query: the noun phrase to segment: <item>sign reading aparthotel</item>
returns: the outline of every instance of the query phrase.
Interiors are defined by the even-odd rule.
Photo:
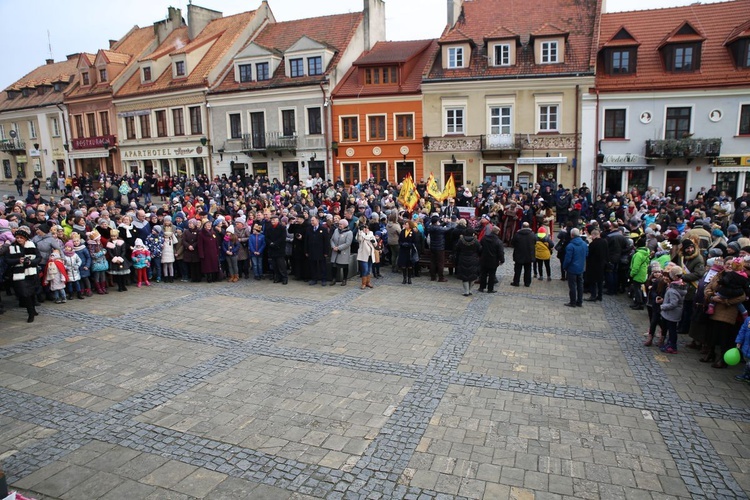
[[[121,149],[121,156],[123,160],[140,160],[163,159],[174,158],[197,157],[205,156],[205,149],[201,146],[196,147],[169,147]]]

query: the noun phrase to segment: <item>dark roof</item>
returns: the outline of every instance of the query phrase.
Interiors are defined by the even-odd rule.
[[[737,68],[726,45],[739,38],[750,37],[750,21],[746,21],[750,14],[750,0],[737,0],[725,2],[648,10],[602,14],[599,50],[617,45],[625,45],[625,40],[611,40],[624,28],[638,43],[636,72],[624,75],[607,75],[602,64],[597,71],[596,87],[601,91],[627,91],[690,88],[709,88],[750,85],[750,70]],[[680,75],[665,70],[660,49],[669,43],[702,41],[700,70]],[[628,45],[636,45],[631,41]]]
[[[500,78],[507,77],[593,73],[597,15],[601,10],[602,0],[473,0],[462,4],[462,13],[454,26],[447,28],[439,40],[440,44],[458,43],[469,39],[475,46],[467,68],[457,69],[443,69],[440,53],[427,76],[427,80]],[[566,37],[564,63],[539,65],[534,64],[533,37],[558,36]],[[486,41],[496,39],[517,37],[521,45],[517,48],[515,65],[508,67],[494,67],[489,64]]]

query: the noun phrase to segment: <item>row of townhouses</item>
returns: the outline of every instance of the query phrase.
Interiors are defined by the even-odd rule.
[[[62,63],[50,60],[7,88],[0,97],[0,157],[3,180],[73,174],[130,173],[165,175],[234,174],[303,179],[317,175],[350,183],[365,177],[398,182],[408,174],[420,179],[432,173],[443,183],[452,174],[459,185],[495,182],[505,187],[550,183],[571,186],[585,183],[596,192],[654,188],[685,200],[712,183],[732,197],[750,189],[750,0],[620,13],[603,13],[603,0],[447,0],[447,25],[438,40],[385,41],[385,1],[363,0],[362,12],[280,22],[264,0],[256,10],[230,16],[194,5],[187,7],[187,22],[179,9],[169,8],[167,18],[144,28],[136,27],[98,52],[69,55]]]

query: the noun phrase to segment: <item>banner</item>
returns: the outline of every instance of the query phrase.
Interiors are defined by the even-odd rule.
[[[443,195],[438,186],[433,174],[431,173],[427,182],[426,188],[427,194],[428,194],[441,203],[444,200]]]
[[[441,201],[442,201],[448,198],[456,198],[456,191],[454,178],[452,173],[449,179],[446,183],[445,187],[442,193],[442,197]]]

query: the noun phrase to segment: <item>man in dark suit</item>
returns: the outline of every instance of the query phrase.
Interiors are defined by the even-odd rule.
[[[310,285],[315,285],[319,279],[324,287],[326,286],[327,278],[327,265],[330,248],[330,240],[329,233],[320,223],[318,217],[314,216],[310,220],[310,225],[307,229],[305,240],[305,254],[309,263],[311,276]]]
[[[279,217],[276,213],[271,216],[271,224],[266,226],[265,233],[269,261],[272,261],[274,272],[274,283],[282,282],[283,286],[287,284],[288,280],[285,248],[286,250],[286,228],[279,223]]]

